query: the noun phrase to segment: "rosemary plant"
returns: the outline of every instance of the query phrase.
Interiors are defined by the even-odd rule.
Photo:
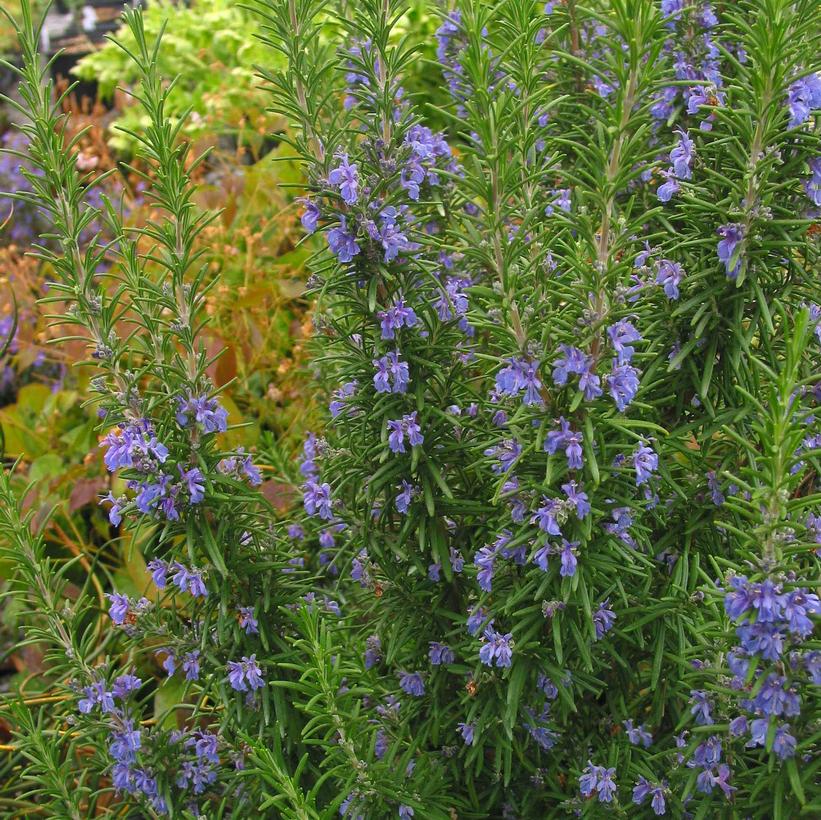
[[[264,40],[284,69],[258,69],[306,175],[302,223],[312,249],[317,387],[328,392],[328,424],[307,438],[300,461],[303,509],[280,524],[253,487],[262,479],[249,454],[226,447],[227,416],[205,374],[209,361],[198,339],[203,296],[214,283],[194,244],[211,217],[195,209],[187,143],[162,108],[169,89],[155,69],[160,41],[147,44],[138,12],[127,12],[141,83],[134,93],[151,123],[138,141],[155,210],[147,227],[130,229],[107,200],[101,214],[82,206],[89,180],[78,174],[25,1],[20,82],[35,173],[19,197],[46,210],[53,235],[39,252],[56,273],[53,298],[90,346],[107,465],[119,478],[107,501],[112,527],[131,527],[146,549],[154,585],[140,600],[109,590],[108,623],[95,629],[93,599],[63,604],[66,577],[78,568],[47,559],[31,521],[20,517],[5,478],[0,524],[19,574],[15,590],[38,603],[28,639],[49,642],[61,706],[40,719],[16,707],[20,749],[39,785],[26,797],[62,816],[82,816],[116,802],[137,816],[396,817],[796,817],[821,812],[818,770],[820,651],[816,637],[821,533],[818,235],[821,194],[821,16],[811,0],[743,0],[739,2],[462,0],[427,9],[439,19],[436,63],[450,103],[436,108],[404,88],[422,59],[407,32],[405,0],[253,0]],[[82,230],[102,215],[115,241],[81,243]],[[177,687],[155,681],[157,660]]]

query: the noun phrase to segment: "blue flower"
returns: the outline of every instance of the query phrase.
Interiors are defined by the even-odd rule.
[[[366,640],[366,650],[364,660],[365,670],[369,669],[380,663],[382,658],[381,651],[381,641],[378,635],[370,635]]]
[[[587,494],[581,489],[575,480],[573,480],[565,484],[561,485],[561,487],[567,497],[569,503],[574,509],[579,519],[584,519],[590,512],[591,508],[589,503]]]
[[[340,161],[340,165],[329,173],[328,180],[331,185],[339,189],[344,202],[349,205],[355,205],[358,199],[358,184],[359,184],[357,164],[350,164],[348,161],[348,154],[342,153],[337,156]]]
[[[662,170],[661,173],[665,180],[657,189],[657,196],[660,202],[665,203],[669,202],[680,190],[680,186],[672,170]]]
[[[580,542],[570,542],[563,538],[560,554],[561,562],[560,577],[570,577],[574,576],[577,568],[577,548]]]
[[[359,253],[361,249],[354,234],[349,232],[345,216],[340,216],[339,219],[340,224],[332,228],[327,232],[327,239],[330,249],[337,257],[340,263],[347,264]]]
[[[641,441],[634,452],[632,457],[633,465],[636,475],[635,481],[637,487],[648,482],[658,468],[658,456],[650,446],[645,441]]]
[[[475,724],[460,722],[457,727],[466,745],[473,745],[475,741]]]
[[[229,661],[227,666],[228,670],[228,679],[229,683],[234,690],[244,692],[249,690],[253,691],[264,686],[264,681],[262,675],[262,671],[256,661],[255,653],[249,657],[243,656],[240,661]]]
[[[316,515],[325,520],[331,520],[333,516],[332,508],[331,489],[328,483],[319,484],[313,481],[308,481],[303,488],[303,502],[305,510],[310,516]]]
[[[609,599],[605,599],[599,606],[596,612],[594,612],[592,618],[595,632],[596,640],[601,640],[605,634],[611,630],[616,619],[616,615],[609,607]]]
[[[665,794],[666,788],[662,785],[650,783],[646,778],[640,776],[639,779],[634,787],[632,797],[633,803],[639,805],[643,803],[648,796],[651,796],[651,806],[654,812],[658,816],[663,816],[666,812]]]
[[[455,655],[452,649],[445,644],[437,642],[430,642],[430,646],[429,655],[430,661],[433,665],[450,664],[455,661]]]
[[[502,369],[496,376],[496,389],[499,394],[516,397],[524,390],[523,404],[528,405],[542,405],[543,401],[539,392],[542,387],[542,383],[538,376],[538,361],[510,358],[508,362],[508,366]]]
[[[238,610],[238,620],[240,627],[245,630],[246,635],[259,634],[258,622],[255,616],[255,610],[253,606],[241,606]]]
[[[623,412],[637,394],[639,387],[638,371],[630,364],[620,364],[614,358],[611,372],[607,378],[608,388],[619,412]]]
[[[414,327],[417,323],[418,319],[415,312],[412,307],[406,305],[405,300],[400,298],[390,307],[385,310],[378,313],[381,327],[381,337],[385,340],[391,340],[395,338],[395,332],[403,327]]]
[[[228,413],[219,403],[216,399],[205,396],[195,396],[189,391],[187,398],[177,396],[178,408],[176,415],[177,422],[183,427],[188,426],[190,419],[194,421],[204,433],[226,432],[227,428]]]
[[[712,705],[706,692],[699,690],[692,690],[690,691],[692,705],[690,710],[698,725],[711,725],[715,722],[712,716]]]
[[[410,379],[408,363],[401,360],[398,351],[393,351],[380,358],[373,360],[373,365],[378,369],[373,378],[374,386],[378,393],[406,393]]]
[[[506,439],[500,444],[484,450],[484,455],[494,459],[498,462],[492,466],[492,470],[495,474],[500,475],[509,472],[522,452],[522,446],[514,439]]]
[[[397,511],[403,514],[407,514],[408,510],[417,491],[414,485],[403,479],[401,485],[397,489],[401,490],[397,495],[395,501]]]
[[[153,559],[147,563],[147,569],[151,574],[153,583],[160,589],[166,588],[167,580],[167,574],[169,567],[168,562],[158,559]]]
[[[183,671],[187,680],[192,681],[198,680],[200,672],[200,650],[192,650],[183,657],[182,666]]]
[[[111,603],[108,613],[113,623],[117,625],[123,625],[129,612],[130,604],[129,598],[125,595],[117,593],[108,593],[107,596]]]
[[[129,695],[139,690],[142,685],[142,680],[138,677],[130,673],[126,673],[117,677],[114,682],[112,688],[112,692],[113,696],[121,700],[125,700]],[[103,711],[110,711],[109,709],[103,708]]]
[[[492,628],[492,621],[486,628],[483,635],[483,643],[479,653],[480,660],[484,665],[493,666],[494,660],[497,667],[510,667],[512,658],[512,633],[501,634]]]
[[[190,570],[179,562],[175,562],[171,565],[170,569],[174,574],[171,579],[180,592],[188,592],[194,597],[206,597],[208,593],[203,580],[201,572],[194,569]]]
[[[321,211],[314,201],[306,199],[302,200],[306,208],[301,216],[301,223],[305,231],[309,234],[315,233],[321,215]]]
[[[631,744],[636,745],[642,745],[648,748],[652,743],[652,735],[648,732],[643,724],[637,727],[635,727],[632,719],[628,719],[624,723],[625,732]]]
[[[415,697],[420,697],[424,695],[425,691],[424,681],[421,672],[416,672],[412,673],[403,671],[400,674],[400,687],[405,693]]]
[[[732,280],[736,279],[741,266],[740,254],[736,252],[745,237],[744,226],[738,223],[729,223],[718,228],[717,233],[721,238],[717,246],[717,255],[719,260],[724,263],[727,277]]]
[[[812,73],[794,82],[788,88],[787,105],[790,116],[788,127],[792,129],[797,127],[808,120],[812,111],[821,107],[821,77],[816,73]]]
[[[694,143],[685,131],[679,131],[679,143],[671,150],[669,159],[672,165],[673,172],[678,179],[690,180],[692,175],[690,165],[694,155]]]
[[[672,300],[676,300],[680,297],[679,285],[684,276],[684,269],[680,264],[666,259],[662,259],[658,261],[656,271],[656,283],[662,287],[667,298]]]
[[[559,417],[560,430],[553,430],[548,432],[544,443],[544,450],[551,455],[555,454],[559,448],[564,449],[569,469],[581,469],[583,465],[582,434],[572,430],[569,423],[564,417]]]
[[[596,793],[600,803],[611,803],[616,792],[617,787],[613,779],[615,775],[615,768],[607,768],[593,765],[589,760],[579,779],[580,794],[584,797],[589,797]]]
[[[109,754],[119,763],[129,765],[136,762],[136,754],[141,747],[141,733],[139,729],[135,729],[132,721],[128,719],[123,719],[120,727],[112,732],[109,744]]]
[[[411,446],[415,446],[420,445],[424,442],[424,438],[417,420],[417,411],[413,412],[404,416],[400,419],[387,421],[389,432],[388,443],[391,451],[396,454],[405,453],[405,437],[406,435]]]

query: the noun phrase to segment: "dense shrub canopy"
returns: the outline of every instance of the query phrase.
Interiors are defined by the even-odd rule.
[[[280,480],[299,483],[302,505],[277,516],[256,489],[263,477],[253,456],[234,443],[201,337],[206,296],[214,285],[199,238],[216,216],[195,206],[191,148],[164,105],[179,98],[157,70],[162,41],[148,42],[139,12],[125,14],[143,130],[132,133],[154,210],[145,227],[130,230],[110,202],[91,204],[38,57],[31,19],[23,21],[21,83],[33,171],[18,198],[45,211],[52,238],[39,249],[56,278],[48,299],[88,342],[106,467],[116,477],[104,502],[111,526],[135,533],[152,580],[137,596],[112,586],[102,628],[91,595],[62,607],[70,566],[52,562],[3,481],[0,524],[18,571],[16,587],[37,605],[29,637],[47,642],[66,700],[47,717],[62,739],[56,749],[23,706],[16,710],[34,796],[60,816],[88,816],[116,802],[135,816],[408,817],[795,817],[821,810],[817,784],[821,658],[817,642],[819,518],[818,346],[821,342],[817,219],[821,202],[819,10],[810,0],[745,0],[730,4],[605,0],[594,3],[466,0],[426,10],[437,17],[435,56],[408,33],[408,8],[401,0],[257,0],[262,80],[304,174],[301,220],[311,257],[317,387],[327,395],[328,417],[306,440],[296,468],[278,465]],[[420,75],[440,71],[446,95],[424,95]],[[112,241],[86,230],[101,219]]]

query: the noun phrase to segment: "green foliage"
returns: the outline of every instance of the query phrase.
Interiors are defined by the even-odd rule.
[[[136,103],[127,135],[153,208],[144,227],[130,227],[111,204],[89,205],[86,193],[100,182],[79,174],[60,103],[39,57],[29,3],[23,3],[21,93],[36,174],[16,198],[48,210],[54,236],[40,252],[57,278],[45,300],[87,347],[111,487],[98,553],[65,558],[48,539],[50,520],[23,514],[8,474],[0,482],[2,552],[29,642],[46,646],[48,715],[21,693],[9,700],[16,755],[26,760],[22,804],[58,816],[82,816],[109,809],[141,816],[402,817],[797,817],[817,813],[819,542],[819,317],[817,202],[821,95],[800,86],[818,72],[819,9],[808,0],[746,0],[731,7],[603,0],[589,4],[462,0],[439,12],[399,0],[257,0],[249,30],[237,26],[250,12],[215,6],[235,27],[214,45],[224,66],[255,58],[280,129],[273,172],[258,164],[245,169],[243,194],[214,203],[218,182],[196,189],[200,166],[184,116],[199,105],[202,65],[189,53],[211,47],[205,22],[183,32],[185,8],[127,12],[116,61],[106,49],[80,70],[128,82]],[[299,467],[222,392],[237,375],[243,408],[253,407],[270,349],[232,368],[209,343],[230,336],[232,311],[243,312],[233,343],[256,339],[259,313],[281,309],[288,285],[275,297],[263,274],[278,264],[288,273],[307,263],[317,304],[312,352],[319,397],[332,401],[322,436],[308,436]],[[281,209],[288,237],[258,254],[249,234],[232,255],[225,230]],[[29,430],[49,416],[49,399],[35,389],[4,415],[21,429],[13,448],[30,456]],[[301,240],[293,223],[293,193],[307,191],[301,224],[327,241]],[[433,19],[445,95],[430,97]],[[42,480],[59,457],[47,443],[27,471]],[[275,477],[266,485],[244,449],[259,443]],[[286,509],[289,484],[301,483],[305,516]],[[114,242],[87,236],[103,216]],[[215,302],[219,288],[237,289],[236,301]],[[445,122],[451,143],[425,126]]]

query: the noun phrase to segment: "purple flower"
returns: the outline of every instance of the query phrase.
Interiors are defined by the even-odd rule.
[[[821,207],[821,157],[817,157],[809,160],[809,164],[811,175],[809,179],[804,180],[803,184],[808,198],[816,207]],[[820,333],[817,327],[816,334]]]
[[[149,422],[143,419],[133,424],[123,425],[108,434],[102,441],[103,446],[108,448],[104,458],[107,469],[112,472],[118,469],[135,468],[142,472],[154,472],[158,463],[164,463],[168,456],[168,449],[157,439]]]
[[[783,596],[779,596],[779,600],[783,607],[783,618],[787,620],[789,632],[803,639],[809,637],[813,631],[814,624],[809,615],[821,615],[821,601],[818,596],[803,589],[795,589]]]
[[[543,495],[542,502],[542,506],[538,508],[536,512],[531,519],[531,523],[537,523],[542,530],[550,535],[561,536],[561,530],[559,524],[559,519],[564,513],[564,509],[562,504],[559,500],[549,498]]]
[[[353,403],[346,401],[355,395],[358,385],[357,380],[352,380],[341,385],[332,395],[332,400],[329,404],[329,410],[331,417],[335,419],[344,411],[353,409]]]
[[[566,384],[570,373],[580,375],[587,372],[589,365],[589,358],[578,348],[566,345],[559,345],[563,355],[558,359],[553,362],[553,372],[552,376],[554,383],[558,386],[562,386]]]
[[[361,249],[354,234],[349,232],[345,216],[340,216],[339,219],[340,224],[332,228],[327,232],[327,239],[330,250],[336,255],[340,263],[347,264],[359,253]]]
[[[301,223],[305,231],[309,234],[315,233],[321,215],[321,211],[314,201],[303,199],[305,209],[301,217]]]
[[[238,618],[239,626],[245,630],[246,635],[258,634],[258,622],[255,616],[255,610],[253,606],[241,606],[238,610]]]
[[[609,599],[606,599],[600,603],[597,611],[593,614],[592,618],[595,631],[596,640],[601,640],[605,634],[611,630],[616,619],[616,615],[609,607]]]
[[[114,624],[119,625],[124,624],[129,611],[130,603],[129,598],[125,595],[117,593],[109,593],[107,596],[111,603],[108,614]]]
[[[429,654],[430,662],[434,665],[449,664],[453,663],[455,659],[455,655],[452,649],[447,645],[437,642],[430,642],[430,647]]]
[[[522,446],[514,439],[506,439],[500,444],[484,450],[484,455],[496,459],[497,463],[492,466],[492,470],[495,474],[499,475],[509,472],[522,452]]]
[[[617,356],[617,360],[619,364],[629,363],[632,359],[634,354],[634,349],[632,343],[642,340],[642,336],[634,326],[628,320],[621,320],[607,328],[607,332],[612,346]]]
[[[248,657],[243,656],[240,661],[229,661],[227,666],[228,668],[228,680],[231,686],[234,690],[244,692],[249,690],[253,691],[265,685],[262,675],[262,672],[256,661],[255,653]]]
[[[692,178],[690,165],[694,155],[694,143],[685,131],[679,131],[679,143],[671,150],[669,159],[672,165],[673,172],[677,178],[688,180]]]
[[[648,748],[652,743],[652,735],[648,732],[643,724],[634,728],[633,719],[628,719],[624,724],[626,734],[630,743],[634,745],[641,745]]]
[[[384,250],[384,261],[389,262],[397,258],[400,251],[410,251],[416,249],[420,246],[408,240],[407,236],[403,231],[397,218],[398,214],[396,209],[391,206],[384,209],[380,214],[381,225],[375,232],[374,238],[379,240]],[[373,235],[373,229],[369,229]]]
[[[412,673],[403,671],[400,674],[400,688],[407,694],[416,697],[420,697],[424,695],[425,691],[424,681],[421,672],[416,672]]]
[[[199,678],[200,670],[200,650],[192,650],[183,657],[182,668],[186,679],[193,682]]]
[[[188,591],[193,597],[206,597],[208,593],[201,574],[202,573],[194,569],[190,570],[179,562],[175,562],[171,565],[170,569],[174,574],[171,579],[180,592],[184,592]]]
[[[89,714],[95,706],[99,704],[102,712],[106,713],[113,712],[115,708],[114,697],[118,696],[123,700],[127,693],[118,695],[114,690],[110,692],[106,690],[104,681],[98,681],[89,686],[85,686],[83,691],[86,696],[78,701],[78,708],[81,714]],[[138,682],[138,689],[140,683],[139,679],[135,678]]]
[[[475,724],[459,722],[457,727],[466,745],[473,745],[475,741]]]
[[[153,583],[160,589],[166,588],[167,580],[167,574],[169,567],[168,563],[159,559],[152,559],[147,565],[147,569],[151,574]]]
[[[718,228],[717,233],[721,238],[717,246],[717,255],[720,262],[724,263],[727,277],[733,280],[736,279],[741,266],[740,254],[737,254],[737,249],[744,239],[744,226],[738,223],[729,223]]]
[[[201,502],[204,498],[204,477],[199,468],[195,467],[185,472],[179,467],[182,482],[186,487],[189,494],[189,499],[191,504],[196,504]]]
[[[697,725],[711,725],[715,722],[711,714],[712,705],[706,693],[701,690],[691,690],[691,713],[695,718]]]
[[[632,456],[633,465],[636,475],[636,487],[648,482],[658,468],[658,456],[650,446],[646,442],[641,441]]]
[[[497,551],[494,547],[484,546],[475,554],[474,563],[479,569],[477,576],[477,581],[481,589],[486,592],[492,591],[492,582],[496,558],[497,558]]]
[[[325,520],[331,520],[333,516],[332,508],[331,489],[328,483],[319,484],[313,480],[306,482],[303,488],[303,502],[305,510],[311,516],[316,515]]]
[[[403,514],[407,514],[410,505],[413,499],[416,489],[414,485],[404,479],[398,489],[401,491],[397,494],[395,501],[397,511]]]
[[[139,690],[143,683],[140,678],[130,673],[126,673],[117,677],[114,682],[112,688],[112,692],[113,696],[121,700],[125,700],[129,695]],[[103,708],[103,711],[112,711],[108,709]]]
[[[577,548],[580,542],[569,542],[563,538],[560,555],[561,559],[560,577],[571,577],[575,574],[577,567]]]
[[[331,185],[339,189],[344,202],[349,205],[356,204],[358,197],[358,169],[356,164],[349,164],[347,154],[341,153],[337,157],[340,161],[340,165],[329,173],[328,180]]]
[[[602,394],[599,377],[592,371],[593,361],[592,357],[587,356],[577,348],[565,345],[560,345],[563,356],[553,362],[553,381],[558,386],[566,385],[569,373],[579,375],[579,388],[583,393],[585,400],[590,401],[598,397]]]
[[[417,420],[417,412],[415,411],[397,420],[390,420],[387,422],[389,431],[388,443],[391,451],[396,454],[405,453],[405,436],[407,435],[410,446],[416,446],[422,444],[424,440],[420,427]]]
[[[668,299],[676,300],[680,297],[679,285],[684,276],[684,270],[680,264],[666,259],[660,259],[657,264],[656,284],[660,285]]]
[[[176,415],[177,422],[183,427],[187,426],[192,418],[194,422],[204,433],[226,432],[227,428],[228,414],[215,398],[209,398],[205,395],[195,396],[189,391],[187,399],[181,396],[177,396],[178,408]]]
[[[381,662],[381,641],[378,635],[370,635],[366,640],[366,650],[364,660],[365,670],[369,669]]]
[[[607,768],[593,765],[589,760],[579,780],[580,794],[584,797],[590,797],[593,793],[597,794],[599,802],[606,803],[612,802],[616,792],[617,787],[613,779],[615,775],[615,768]]]
[[[737,621],[747,612],[752,608],[752,598],[746,576],[734,576],[729,581],[730,589],[725,593],[724,600],[725,611],[732,620]]]
[[[396,331],[403,327],[412,327],[417,324],[418,319],[412,307],[406,305],[404,299],[399,298],[393,306],[383,311],[379,312],[378,316],[380,320],[381,330],[381,337],[385,340],[394,340]]]
[[[113,731],[109,745],[109,753],[117,762],[127,765],[136,763],[136,753],[141,747],[141,733],[139,729],[134,729],[133,722],[128,719],[124,719],[120,728]]]
[[[543,401],[539,392],[542,387],[542,383],[538,376],[538,361],[510,358],[508,362],[508,366],[502,369],[496,376],[496,389],[499,394],[516,397],[524,390],[523,405],[542,405]]]
[[[622,413],[632,401],[639,389],[638,371],[630,364],[620,364],[614,358],[612,370],[607,378],[608,388],[618,410]]]
[[[634,788],[632,796],[633,803],[639,805],[643,803],[648,796],[651,796],[651,806],[654,812],[658,816],[663,816],[666,812],[665,795],[665,790],[664,786],[657,784],[652,784],[643,777],[640,777]]]
[[[494,629],[490,623],[484,631],[483,642],[479,655],[483,664],[490,666],[494,663],[499,667],[510,667],[512,658],[512,633],[501,634]]]
[[[379,359],[373,360],[373,365],[378,369],[373,378],[374,386],[378,393],[406,393],[410,379],[408,363],[400,360],[398,351],[388,353]]]
[[[821,77],[815,72],[792,83],[788,90],[787,105],[790,116],[788,127],[792,129],[797,127],[808,120],[812,111],[821,107]]]
[[[471,607],[468,612],[467,627],[468,633],[474,637],[483,626],[492,624],[492,621],[488,621],[487,617],[487,613],[482,607]]]
[[[561,487],[567,497],[568,502],[574,508],[578,518],[583,519],[590,513],[591,508],[589,503],[587,494],[582,490],[578,488],[577,482],[573,480],[565,484]]]
[[[569,469],[581,469],[583,465],[582,434],[572,430],[568,421],[561,417],[559,418],[560,430],[553,430],[548,432],[544,443],[544,451],[553,456],[559,448],[564,449]]]
[[[110,524],[115,527],[119,525],[122,521],[122,512],[127,502],[124,496],[115,499],[111,491],[107,495],[100,499],[101,504],[106,501],[112,504],[109,510],[108,515]]]
[[[790,734],[790,726],[787,724],[781,724],[776,730],[773,741],[772,750],[781,761],[794,756],[796,749],[797,742],[795,737]]]
[[[672,170],[662,170],[661,173],[665,180],[657,189],[657,196],[660,202],[665,203],[669,202],[680,190],[680,186]]]

